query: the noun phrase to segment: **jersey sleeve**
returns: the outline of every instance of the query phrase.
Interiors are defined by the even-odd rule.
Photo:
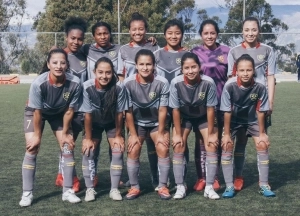
[[[169,106],[169,107],[174,108],[179,108],[180,106],[180,104],[177,91],[175,84],[175,82],[173,82],[173,79],[170,86]]]
[[[165,80],[160,96],[160,106],[168,106],[169,104],[169,84],[167,80]]]
[[[232,106],[231,102],[231,98],[230,93],[228,90],[228,86],[225,85],[225,86],[222,92],[221,101],[220,110],[226,112],[231,112],[232,110],[231,106]]]
[[[261,89],[259,98],[256,109],[257,111],[264,112],[269,110],[269,104],[267,90],[265,87],[265,86],[262,85],[262,89]]]
[[[35,109],[42,109],[43,107],[42,95],[40,86],[33,82],[31,86],[30,85],[29,96],[29,101],[28,106]]]
[[[69,105],[69,108],[77,108],[78,110],[79,103],[81,92],[81,86],[79,83],[76,87],[75,91],[73,95],[73,99],[72,97],[71,101]]]
[[[118,60],[117,65],[118,63],[118,69],[117,74],[120,75],[124,75],[124,61],[122,57],[121,51],[121,47],[118,53]]]
[[[272,47],[268,57],[268,65],[267,72],[267,76],[274,75],[276,70],[276,57]]]
[[[232,52],[232,50],[230,50],[228,54],[227,61],[228,59],[228,70],[227,74],[228,78],[230,76],[235,76],[235,70],[234,72],[235,68],[235,62]]]
[[[83,91],[83,97],[81,105],[79,111],[81,112],[88,113],[92,113],[92,105],[89,95],[87,91],[88,90],[84,88]]]
[[[209,107],[213,107],[217,105],[218,103],[216,91],[216,87],[215,83],[211,83],[211,85],[208,92],[207,97],[207,102],[206,106]]]
[[[132,100],[129,87],[128,86],[127,87],[128,83],[126,78],[124,81],[124,86],[126,91],[127,101],[128,108],[132,107],[133,106],[132,101]]]
[[[118,113],[122,112],[126,110],[128,110],[128,106],[127,95],[126,88],[121,84],[118,85],[119,89],[117,100],[117,106],[116,110]]]

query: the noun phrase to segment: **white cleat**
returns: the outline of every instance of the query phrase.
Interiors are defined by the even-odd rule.
[[[214,190],[212,185],[210,186],[206,186],[204,192],[204,197],[207,198],[214,200],[220,199],[220,197]]]
[[[121,201],[123,199],[121,195],[119,190],[117,189],[111,189],[110,194],[109,192],[109,196],[112,200],[117,201]]]
[[[98,193],[93,189],[95,188],[89,188],[86,190],[85,201],[88,202],[96,200],[95,199],[95,195]]]
[[[23,192],[21,200],[19,203],[20,206],[23,207],[27,207],[31,205],[32,204],[33,196],[32,192]]]
[[[172,197],[175,199],[181,199],[185,198],[186,194],[186,189],[184,185],[177,185],[177,189],[175,195]]]
[[[62,199],[63,201],[67,201],[71,203],[77,203],[81,202],[81,199],[75,195],[74,190],[70,189],[68,190],[62,194]]]

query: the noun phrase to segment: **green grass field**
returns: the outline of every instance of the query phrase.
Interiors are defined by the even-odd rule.
[[[193,136],[190,137],[190,161],[187,180],[189,189],[187,197],[183,200],[177,201],[173,200],[161,201],[153,190],[149,176],[149,169],[144,147],[141,163],[140,181],[142,194],[138,199],[132,201],[112,202],[108,196],[110,186],[109,169],[108,144],[104,141],[101,146],[101,153],[98,174],[100,182],[96,189],[98,193],[96,202],[72,204],[61,201],[61,188],[57,188],[54,183],[57,171],[59,148],[48,125],[45,129],[40,152],[37,161],[37,168],[34,195],[34,201],[32,207],[22,208],[18,205],[22,192],[21,166],[25,150],[25,146],[23,130],[23,116],[24,106],[28,95],[29,85],[0,85],[0,108],[1,112],[0,125],[0,158],[1,162],[0,175],[0,215],[109,215],[225,215],[298,215],[300,210],[299,192],[300,180],[300,138],[298,134],[300,130],[300,102],[299,98],[300,88],[299,83],[279,83],[276,87],[276,94],[274,112],[272,117],[273,125],[269,132],[271,142],[270,157],[270,183],[277,196],[276,198],[264,198],[258,194],[258,175],[256,163],[256,154],[251,140],[247,147],[247,158],[244,172],[245,178],[245,189],[240,192],[232,199],[222,199],[215,201],[205,199],[202,192],[198,193],[191,190],[195,182],[196,178],[193,156]],[[84,187],[81,168],[80,146],[81,138],[77,143],[76,155],[77,169],[78,174],[81,179],[82,187]],[[224,183],[222,175],[220,175],[222,187],[219,191],[220,195],[224,189]],[[77,194],[83,200],[86,191],[83,190]],[[170,173],[171,181],[174,182],[172,171]],[[121,189],[122,194],[126,195],[126,189]],[[173,184],[171,193],[175,193]],[[125,170],[124,175],[123,179],[127,179]]]

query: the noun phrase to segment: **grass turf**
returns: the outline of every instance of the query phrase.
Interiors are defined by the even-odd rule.
[[[163,201],[159,199],[151,184],[149,169],[145,146],[142,154],[140,180],[142,194],[138,199],[130,201],[114,202],[109,199],[108,195],[110,186],[109,169],[108,145],[105,140],[101,145],[100,161],[98,166],[99,186],[95,189],[98,193],[96,202],[72,204],[61,201],[61,188],[55,187],[54,183],[57,171],[59,150],[54,137],[48,125],[46,126],[43,136],[41,149],[37,159],[37,168],[34,195],[34,201],[32,207],[22,208],[18,205],[22,191],[21,166],[25,150],[25,146],[23,130],[23,116],[24,106],[28,95],[29,85],[0,85],[1,110],[0,147],[1,166],[0,171],[0,215],[108,215],[202,215],[297,215],[300,209],[300,203],[298,199],[298,188],[300,184],[299,171],[299,144],[300,117],[299,112],[300,102],[299,97],[300,87],[299,83],[278,83],[276,88],[274,113],[272,117],[273,124],[269,132],[271,142],[270,155],[270,184],[278,197],[272,198],[264,198],[258,194],[258,173],[256,163],[256,155],[253,142],[251,140],[247,147],[247,157],[244,171],[245,181],[245,188],[232,199],[223,199],[215,201],[205,199],[202,192],[194,192],[192,188],[196,179],[196,175],[193,157],[193,149],[194,137],[190,136],[189,142],[190,152],[190,159],[187,182],[189,188],[187,197],[183,200],[177,201],[173,200]],[[76,157],[77,171],[80,178],[82,187],[84,187],[81,168],[80,145],[81,138],[77,142]],[[175,193],[173,175],[170,171],[170,177],[173,184],[171,193]],[[222,187],[219,191],[220,195],[224,189],[224,181],[220,171]],[[83,190],[77,194],[83,200],[86,191]],[[121,189],[122,194],[126,195],[126,189]],[[126,180],[126,169],[122,178]]]

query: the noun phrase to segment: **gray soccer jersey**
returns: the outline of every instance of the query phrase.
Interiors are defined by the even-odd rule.
[[[110,59],[112,62],[113,63],[115,72],[117,72],[118,68],[118,54],[120,47],[120,45],[114,44],[112,44],[109,48],[105,49],[102,48],[95,43],[93,44],[86,44],[82,46],[81,50],[86,57],[87,59],[87,69],[88,79],[90,79],[95,78],[94,73],[94,67],[97,60],[102,57],[106,57]]]
[[[118,71],[117,73],[121,75],[124,75],[125,78],[130,76],[136,72],[135,61],[135,57],[137,52],[142,49],[147,49],[152,51],[153,52],[159,49],[159,46],[157,45],[153,46],[150,42],[147,42],[142,45],[138,45],[131,42],[127,44],[122,46],[119,51],[118,58]]]
[[[231,123],[238,124],[247,125],[259,122],[258,121],[256,111],[264,112],[269,110],[269,105],[268,100],[267,91],[263,83],[257,79],[253,81],[250,87],[246,88],[242,86],[238,77],[234,77],[231,79],[229,79],[225,85],[222,94],[220,111],[232,112]]]
[[[87,64],[86,57],[80,52],[75,53],[69,52],[65,49],[68,55],[68,60],[70,65],[69,70],[70,73],[76,76],[80,79],[81,83],[81,84],[87,80]]]
[[[178,76],[181,72],[181,59],[184,54],[188,52],[187,51],[181,50],[177,51],[169,50],[165,47],[154,52],[155,57],[156,61],[156,68],[157,74],[164,77],[171,83],[171,81],[174,77]]]
[[[28,106],[25,110],[39,109],[42,110],[42,114],[49,115],[55,115],[64,111],[69,108],[74,108],[74,109],[78,107],[78,102],[81,92],[81,87],[79,78],[69,73],[65,73],[65,80],[63,85],[59,87],[55,86],[49,75],[49,71],[38,76],[33,82],[30,87],[29,96]]]
[[[134,123],[138,125],[147,127],[151,127],[158,126],[158,119],[159,107],[168,107],[169,87],[169,83],[165,78],[158,75],[154,75],[153,80],[151,83],[144,84],[140,83],[138,78],[138,74],[134,74],[124,80],[124,86],[126,87],[129,105],[129,107],[133,108]]]
[[[213,107],[218,104],[216,92],[216,86],[213,80],[209,77],[205,75],[201,75],[198,83],[192,86],[187,83],[183,75],[179,75],[173,79],[171,83],[170,88],[169,106],[172,108],[178,108],[183,118],[188,119],[207,117],[207,107]]]
[[[95,124],[104,126],[115,121],[115,116],[103,116],[103,112],[105,103],[105,99],[107,91],[104,89],[99,89],[98,85],[98,81],[94,79],[90,79],[83,84],[83,101],[82,103],[79,111],[86,113],[92,113],[92,119]],[[122,112],[128,109],[128,105],[127,100],[126,91],[122,83],[118,82],[116,89],[117,94],[116,99],[116,113]]]
[[[267,87],[266,82],[266,76],[270,75],[274,75],[274,74],[276,70],[276,57],[274,52],[273,51],[272,47],[269,46],[265,44],[260,43],[254,48],[246,48],[246,47],[243,42],[237,46],[231,49],[228,54],[228,76],[236,76],[236,67],[235,63],[238,58],[243,54],[248,54],[253,58],[255,63],[255,67],[256,79],[262,81]]]

